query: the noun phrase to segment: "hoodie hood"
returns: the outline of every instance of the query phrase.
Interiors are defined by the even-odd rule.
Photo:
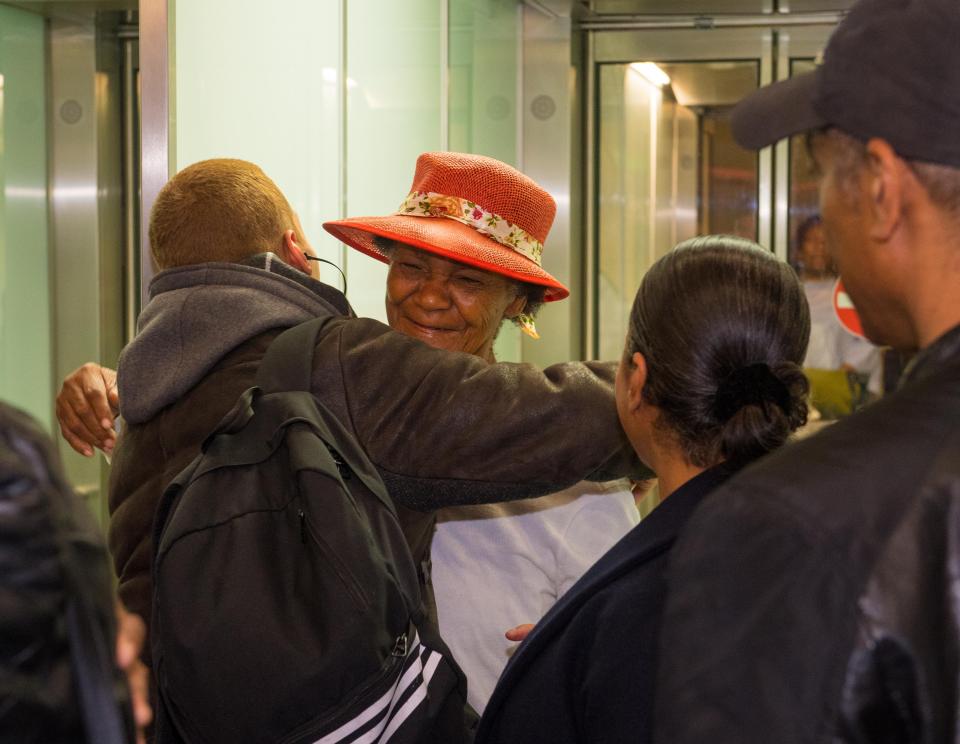
[[[307,320],[325,315],[355,317],[343,293],[303,274],[284,263],[272,253],[253,256],[244,263],[208,263],[170,269],[156,275],[149,286],[150,300],[138,319],[138,334],[121,355],[118,368],[118,386],[121,414],[128,423],[135,424],[145,422],[189,391],[226,355],[245,342],[271,329],[290,327]]]

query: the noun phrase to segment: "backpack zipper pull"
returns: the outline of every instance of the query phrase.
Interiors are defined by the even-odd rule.
[[[302,544],[306,543],[305,513],[301,510],[298,511],[300,534],[300,539]]]
[[[329,445],[327,445],[327,448],[330,453],[335,464],[342,479],[346,480],[350,479],[352,474],[350,469],[338,452]]]
[[[395,657],[406,657],[408,649],[407,646],[407,635],[403,634],[397,638],[393,649],[391,655]]]

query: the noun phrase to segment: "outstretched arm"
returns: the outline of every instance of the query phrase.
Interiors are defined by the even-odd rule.
[[[65,378],[56,400],[56,413],[62,434],[74,450],[85,456],[93,456],[95,446],[108,453],[112,452],[116,439],[113,421],[119,406],[115,371],[91,362],[81,366]]]
[[[425,510],[456,504],[502,501],[550,493],[584,479],[601,480],[649,472],[638,461],[619,426],[613,395],[614,365],[601,363],[563,363],[543,370],[528,364],[489,364],[471,355],[438,350],[396,333],[374,321],[362,319],[341,322],[336,332],[323,335],[315,357],[315,370],[338,359],[347,399],[345,415],[396,499],[410,508]],[[329,381],[332,371],[318,372]]]

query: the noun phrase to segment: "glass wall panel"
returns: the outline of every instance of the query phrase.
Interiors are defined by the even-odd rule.
[[[50,275],[47,224],[47,168],[44,18],[34,14],[0,5],[0,398],[28,411],[52,431],[52,357]]]
[[[322,230],[322,221],[341,216],[339,86],[342,30],[338,21],[340,0],[318,0],[265,3],[255,0],[181,0],[171,3],[173,31],[171,168],[174,172],[198,160],[215,157],[235,157],[256,162],[276,181],[300,216],[304,229],[320,256],[340,263],[340,246]],[[331,267],[322,267],[324,279],[339,286],[339,278]]]
[[[398,208],[409,191],[419,153],[443,149],[441,95],[441,4],[436,0],[405,0],[401,3],[384,0],[349,0],[347,24],[347,130],[346,147],[347,190],[346,209],[350,216],[390,214]],[[346,254],[351,301],[359,315],[385,320],[384,302],[386,265],[349,248]]]
[[[487,155],[516,166],[518,151],[517,133],[518,79],[520,64],[521,31],[517,0],[449,0],[449,146],[451,150]]]
[[[322,256],[343,265],[349,278],[349,298],[359,314],[383,319],[384,265],[341,247],[321,229],[322,221],[349,215],[384,214],[396,209],[408,191],[418,153],[440,148],[441,5],[434,0],[397,4],[382,0],[318,1],[292,0],[266,5],[255,0],[211,0],[201,3],[179,1],[175,13],[175,169],[207,157],[232,156],[256,161],[276,180],[300,214],[305,231]],[[340,282],[332,268],[324,279]]]
[[[278,182],[302,217],[305,230],[323,256],[344,265],[349,281],[349,298],[360,315],[385,319],[383,303],[386,266],[366,256],[341,247],[320,228],[324,220],[347,216],[387,214],[396,209],[408,192],[419,153],[446,148],[445,127],[452,147],[515,162],[517,149],[518,2],[452,0],[448,13],[456,30],[450,35],[449,120],[444,99],[444,5],[436,0],[413,0],[401,4],[379,0],[290,0],[267,7],[255,0],[178,1],[174,13],[173,170],[205,157],[232,156],[256,161]],[[505,330],[504,341],[510,341],[513,332]]]
[[[678,242],[697,234],[721,232],[757,239],[758,155],[738,147],[731,137],[728,118],[731,105],[758,85],[759,63],[752,61],[718,61],[712,62],[601,64],[599,70],[597,242],[598,246],[599,358],[617,358],[621,353],[628,315],[637,286],[648,267]]]
[[[449,0],[449,78],[448,93],[450,150],[485,155],[518,166],[518,89],[521,37],[519,6],[518,0]],[[520,361],[522,353],[521,332],[511,323],[504,323],[494,349],[497,359],[504,361]]]
[[[408,194],[419,153],[443,149],[441,129],[442,6],[440,0],[407,0],[401,4],[379,0],[349,0],[347,23],[347,211],[350,216],[391,214]],[[350,281],[350,300],[359,315],[386,320],[383,303],[387,266],[359,252],[347,250],[346,259]]]

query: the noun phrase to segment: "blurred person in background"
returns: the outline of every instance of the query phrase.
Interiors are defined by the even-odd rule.
[[[835,419],[861,407],[871,397],[878,397],[882,391],[882,359],[880,350],[868,341],[843,327],[834,308],[834,293],[838,276],[827,251],[822,218],[814,214],[799,225],[796,238],[796,266],[803,283],[810,309],[811,323],[810,342],[804,366],[811,383],[812,404],[824,418]]]

